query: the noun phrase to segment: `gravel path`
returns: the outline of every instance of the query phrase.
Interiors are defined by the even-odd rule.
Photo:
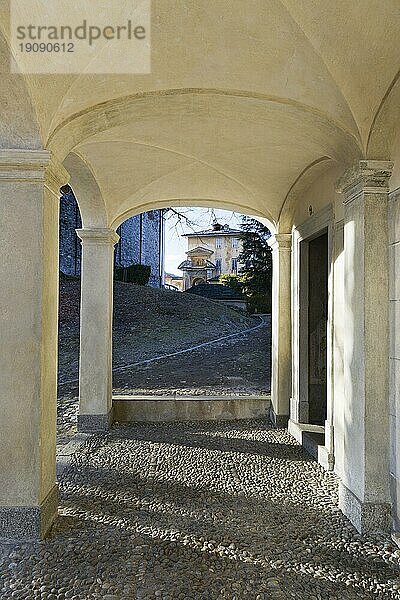
[[[110,433],[89,437],[60,474],[61,502],[60,517],[49,539],[41,543],[0,545],[0,599],[96,599],[191,600],[204,599],[255,600],[280,599],[313,600],[392,599],[400,597],[399,552],[384,537],[359,536],[337,509],[337,480],[309,458],[285,430],[273,430],[263,421],[166,424],[115,427]]]

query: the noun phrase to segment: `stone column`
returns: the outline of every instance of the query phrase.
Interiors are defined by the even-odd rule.
[[[339,189],[344,195],[345,214],[344,223],[344,403],[343,434],[344,438],[343,477],[340,488],[340,508],[360,532],[390,529],[389,464],[389,416],[388,383],[389,330],[388,257],[388,183],[393,165],[387,162],[362,160],[339,181]]]
[[[38,150],[0,150],[0,373],[0,538],[29,539],[41,538],[46,534],[57,514],[58,498],[55,455],[56,445],[57,347],[58,308],[58,244],[60,187],[68,182],[68,175],[64,168],[52,159],[50,152]]]
[[[292,383],[291,378],[291,258],[292,238],[291,234],[277,234],[269,239],[268,243],[272,249],[273,263],[272,304],[272,350],[271,354],[272,364],[271,395],[272,402],[271,417],[276,426],[287,426]]]
[[[112,422],[112,333],[114,246],[120,238],[113,229],[81,229],[76,232],[82,241],[81,290],[80,366],[79,373],[79,404],[78,427],[80,431],[107,430]]]

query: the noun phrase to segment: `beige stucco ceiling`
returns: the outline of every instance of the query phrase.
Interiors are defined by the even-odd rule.
[[[288,193],[301,174],[322,157],[345,165],[364,154],[371,128],[399,71],[400,7],[398,0],[363,0],[359,2],[316,0],[208,0],[200,2],[176,2],[172,0],[152,0],[152,72],[148,75],[125,75],[29,76],[25,80],[37,119],[43,144],[64,160],[71,151],[78,159],[68,159],[75,182],[84,163],[95,178],[104,201],[104,215],[110,225],[137,207],[149,207],[161,202],[198,200],[245,207],[276,221]],[[16,75],[7,75],[6,84],[15,98],[22,95],[24,82]],[[35,146],[35,128],[26,127],[14,137]],[[11,115],[17,112],[9,104],[2,88],[0,99]],[[7,14],[2,3],[0,13],[5,35]],[[25,121],[32,121],[32,109],[24,104]],[[11,142],[12,134],[3,135],[3,144]],[[6,49],[3,43],[2,56],[4,70]]]
[[[190,94],[153,98],[151,115],[148,114],[148,99],[137,101],[133,115],[129,122],[110,127],[77,144],[75,150],[93,169],[109,208],[109,217],[112,222],[127,211],[130,205],[148,206],[159,200],[172,201],[194,197],[233,202],[239,207],[252,205],[263,215],[276,220],[284,198],[293,180],[307,165],[323,155],[339,161],[344,158],[351,162],[359,150],[353,136],[313,113],[309,114],[295,107],[253,98],[194,93]],[[111,156],[119,156],[112,171],[107,167]],[[132,172],[132,164],[138,167]],[[297,126],[300,119],[303,127]]]

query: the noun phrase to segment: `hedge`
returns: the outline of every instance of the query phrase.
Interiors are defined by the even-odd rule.
[[[151,266],[147,265],[137,264],[133,264],[128,267],[115,267],[114,273],[115,277],[115,280],[145,286],[148,284],[150,278],[151,272]]]

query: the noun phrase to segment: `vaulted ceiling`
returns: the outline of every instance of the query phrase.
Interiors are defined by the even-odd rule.
[[[0,91],[0,101],[8,113],[19,121],[14,132],[2,122],[0,145],[6,146],[21,141],[29,146],[38,146],[38,138],[70,167],[73,185],[84,165],[96,182],[107,224],[116,224],[132,211],[170,203],[211,203],[244,209],[277,221],[288,192],[310,166],[327,160],[345,165],[367,154],[368,143],[374,154],[373,129],[398,89],[400,22],[399,0],[334,0],[210,0],[194,1],[152,0],[152,72],[148,75],[33,75],[21,77],[7,72],[7,45],[3,39],[2,60],[5,87]],[[7,35],[7,13],[3,3],[0,14],[5,39]],[[32,104],[21,105],[25,85]],[[20,98],[13,107],[10,97]]]

